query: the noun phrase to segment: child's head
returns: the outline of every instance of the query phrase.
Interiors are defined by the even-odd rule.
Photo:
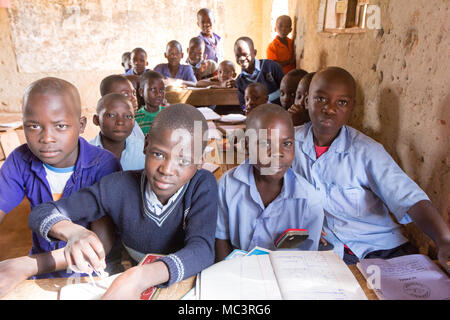
[[[250,158],[256,169],[257,174],[269,175],[278,180],[282,178],[287,170],[291,165],[294,159],[295,153],[294,140],[294,128],[291,117],[287,111],[280,106],[275,104],[264,104],[255,109],[246,119],[246,133],[250,130],[256,135],[257,143],[252,143],[249,140],[246,144],[248,148],[256,147],[256,149],[249,150]],[[267,130],[265,135],[259,130]],[[256,161],[252,160],[256,157]]]
[[[255,82],[257,83],[252,83],[246,87],[244,94],[245,106],[245,113],[248,114],[254,109],[258,106],[263,104],[267,104],[269,99],[267,87],[263,83]]]
[[[136,75],[132,74],[134,75],[125,75],[124,77],[130,81],[136,93],[137,107],[138,108],[141,106],[145,105],[145,102],[141,95],[139,93],[140,76],[138,75]]]
[[[286,38],[292,30],[292,21],[290,17],[286,15],[282,15],[277,18],[276,23],[275,30],[279,37],[282,38]]]
[[[102,137],[114,142],[121,142],[125,141],[131,133],[134,126],[134,112],[133,107],[129,99],[125,96],[119,93],[108,93],[100,99],[97,105],[96,113],[93,117],[93,123],[100,127]]]
[[[241,66],[242,70],[251,73],[254,71],[255,59],[257,51],[254,46],[252,39],[248,37],[241,37],[236,40],[234,47],[234,50],[237,63]]]
[[[172,66],[177,66],[181,63],[180,62],[183,57],[182,47],[180,43],[175,40],[171,40],[173,41],[168,42],[164,56],[168,60],[168,64]]]
[[[145,102],[145,107],[154,109],[157,108],[163,104],[165,96],[165,85],[163,80],[163,76],[159,73],[151,70],[147,70],[146,72],[141,75],[139,86],[139,93],[143,98]]]
[[[148,64],[147,58],[147,54],[145,50],[141,48],[137,48],[133,49],[130,56],[131,62],[131,66],[135,74],[140,75],[144,72],[146,67]]]
[[[131,67],[131,52],[124,52],[122,55],[122,65],[126,73]]]
[[[218,69],[218,79],[220,83],[223,83],[229,80],[235,79],[236,75],[234,63],[228,60],[224,60],[219,64]]]
[[[29,85],[24,93],[22,107],[24,131],[28,146],[32,153],[43,162],[55,167],[63,168],[75,165],[78,155],[78,143],[79,135],[84,132],[86,124],[86,118],[81,116],[81,102],[79,93],[75,86],[64,80],[51,77],[47,77],[36,81]]]
[[[193,65],[196,65],[202,60],[205,48],[205,44],[202,38],[198,37],[193,37],[195,38],[191,38],[189,42],[189,46],[187,50],[189,62]]]
[[[211,37],[213,33],[213,18],[210,10],[206,8],[201,8],[197,13],[197,24],[200,29],[201,29],[201,33],[206,36]]]
[[[207,142],[203,139],[208,129],[207,123],[204,117],[199,110],[192,106],[184,104],[174,104],[158,113],[152,123],[148,136],[148,143],[146,149],[146,162],[145,169],[147,178],[151,188],[161,203],[165,204],[171,196],[191,179],[202,164],[202,156]]]
[[[342,126],[346,124],[349,119],[355,103],[356,83],[352,75],[344,69],[337,67],[329,67],[316,73],[312,78],[309,88],[309,92],[307,98],[307,107],[312,124],[315,136],[321,135],[335,138],[339,132]]]
[[[280,99],[281,105],[287,110],[294,104],[296,93],[297,86],[300,81],[307,73],[307,72],[301,69],[295,69],[288,72],[282,79],[280,86]]]
[[[137,99],[136,95],[136,91],[134,87],[130,81],[124,76],[120,75],[111,75],[106,77],[101,81],[100,88],[100,93],[102,97],[110,93],[119,93],[123,95],[129,99],[133,107],[134,113],[137,111],[138,107]]]

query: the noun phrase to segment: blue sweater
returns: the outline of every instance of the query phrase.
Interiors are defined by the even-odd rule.
[[[120,235],[124,245],[141,253],[157,253],[167,255],[159,259],[167,265],[170,275],[169,281],[159,287],[168,286],[196,274],[214,262],[214,246],[217,215],[217,200],[218,196],[216,180],[212,174],[205,170],[199,170],[183,188],[182,192],[175,202],[163,211],[160,216],[155,216],[146,205],[145,196],[145,189],[147,181],[144,170],[134,171],[117,172],[103,178],[97,183],[57,202],[51,202],[40,205],[33,209],[29,217],[29,225],[32,230],[38,232],[49,241],[48,232],[55,223],[64,220],[78,220],[82,218],[93,221],[107,215],[111,217]]]

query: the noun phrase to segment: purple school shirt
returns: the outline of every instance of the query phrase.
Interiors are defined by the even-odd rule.
[[[52,194],[46,177],[46,173],[43,164],[30,150],[26,143],[15,149],[7,158],[0,170],[0,210],[8,213],[18,205],[26,195],[32,208],[44,202],[53,201]],[[81,189],[89,186],[97,182],[100,178],[113,172],[122,170],[120,164],[117,158],[110,152],[91,145],[84,139],[79,137],[79,154],[73,174],[69,179],[64,189],[62,197],[64,198]],[[51,251],[65,246],[67,242],[61,241],[50,243],[38,234],[33,232],[32,235],[32,246],[30,254],[36,254]],[[71,275],[63,271],[37,276],[37,278],[62,277],[67,277]],[[73,222],[86,227],[90,226],[86,221],[75,221]]]
[[[221,52],[220,43],[221,37],[214,33],[213,34],[214,40],[215,38],[215,43],[211,43],[213,42],[208,38],[204,36],[200,32],[199,37],[202,38],[205,44],[205,49],[203,58],[206,60],[208,59],[213,60],[217,62],[223,58],[219,56]]]
[[[177,79],[181,79],[185,81],[190,81],[196,83],[197,81],[196,77],[195,77],[193,69],[190,65],[186,65],[180,64],[180,66],[177,74],[175,78]],[[161,73],[164,77],[171,78],[172,78],[167,63],[163,64],[158,64],[154,69],[154,71]]]

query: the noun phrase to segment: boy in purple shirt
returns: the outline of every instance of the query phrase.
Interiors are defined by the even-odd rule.
[[[212,29],[213,23],[213,18],[210,10],[206,8],[201,8],[197,13],[197,24],[201,30],[199,37],[202,38],[205,44],[205,49],[203,58],[206,60],[209,59],[219,63],[223,60],[224,56],[223,48],[221,40],[221,37],[214,33]]]
[[[192,86],[196,85],[197,80],[194,74],[193,68],[189,65],[184,65],[180,64],[183,57],[182,46],[177,40],[173,40],[168,43],[166,47],[166,52],[163,54],[168,61],[168,63],[162,64],[158,64],[153,70],[160,73],[166,78],[173,79],[181,79],[185,85]]]
[[[8,157],[0,170],[0,223],[8,213],[20,203],[25,195],[33,208],[42,203],[63,198],[94,183],[104,176],[121,169],[119,162],[111,153],[91,145],[79,135],[85,131],[86,118],[81,115],[81,105],[78,90],[69,82],[56,78],[43,78],[32,83],[25,91],[22,108],[24,130],[27,143],[15,149]],[[66,277],[70,275],[63,271],[55,272],[66,268],[63,249],[65,242],[50,243],[36,233],[32,233],[32,248],[29,256],[4,261],[0,263],[0,296],[22,280],[40,273],[40,277]],[[92,230],[102,232],[105,225],[100,220],[91,224]],[[87,221],[78,221],[82,226],[89,227]],[[42,275],[51,271],[51,274]]]

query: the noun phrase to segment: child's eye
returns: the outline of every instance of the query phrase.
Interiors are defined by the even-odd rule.
[[[191,163],[191,161],[187,159],[182,158],[181,157],[178,161],[180,165],[185,166],[189,166]]]
[[[33,130],[35,130],[40,129],[40,125],[36,124],[32,124],[25,127],[32,129]]]
[[[68,126],[65,124],[58,124],[55,126],[59,129],[66,129]]]
[[[344,100],[340,100],[336,103],[341,107],[343,107],[347,105],[348,103],[348,101]]]
[[[157,152],[153,152],[151,153],[152,155],[153,156],[158,159],[163,159],[164,157],[162,153]]]
[[[116,116],[112,113],[108,113],[105,115],[109,118],[113,118]]]
[[[317,102],[323,103],[326,102],[326,99],[323,97],[318,96],[320,97],[316,97],[313,99]]]
[[[287,141],[282,144],[286,147],[291,147],[293,145],[292,141]]]
[[[133,116],[131,115],[126,115],[126,117],[128,120],[132,120],[133,118]]]

